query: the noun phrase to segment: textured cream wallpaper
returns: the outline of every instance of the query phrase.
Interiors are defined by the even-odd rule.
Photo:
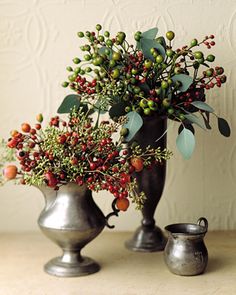
[[[60,84],[66,77],[66,67],[78,53],[80,42],[76,35],[77,31],[92,30],[97,23],[114,33],[120,30],[125,30],[130,38],[136,30],[143,30],[156,26],[163,35],[168,30],[176,31],[175,47],[183,45],[195,37],[199,39],[208,34],[216,34],[216,45],[212,51],[217,57],[216,61],[224,66],[228,77],[228,83],[220,89],[214,89],[208,97],[208,101],[220,116],[228,118],[232,128],[232,137],[227,139],[219,135],[215,124],[213,132],[197,130],[197,147],[191,160],[187,161],[182,159],[175,146],[176,127],[171,124],[168,139],[169,148],[173,150],[175,156],[169,161],[165,191],[156,213],[156,218],[160,226],[175,222],[194,222],[201,216],[208,217],[210,229],[236,229],[236,143],[235,139],[236,121],[235,109],[236,93],[236,0],[192,0],[100,0],[0,0],[0,135],[7,138],[9,130],[17,128],[24,121],[33,121],[37,113],[42,112],[46,118],[56,113],[57,107],[69,90],[61,88]],[[9,183],[0,189],[0,231],[13,231],[38,230],[36,220],[43,206],[43,199],[38,189],[18,186]],[[117,230],[134,230],[140,221],[140,214],[131,208],[129,212],[121,214],[120,218],[113,218]],[[112,197],[102,193],[96,196],[96,200],[106,214],[108,213]]]

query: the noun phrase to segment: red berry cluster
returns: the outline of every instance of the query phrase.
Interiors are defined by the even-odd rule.
[[[185,108],[189,111],[191,111],[192,108],[191,103],[195,101],[205,101],[205,97],[204,90],[203,88],[196,88],[192,86],[190,86],[190,88],[185,92],[181,93],[177,95],[173,98],[173,104],[174,106],[182,103]]]
[[[206,45],[207,48],[210,49],[211,49],[211,47],[215,45],[215,41],[210,41],[210,39],[214,39],[216,37],[213,35],[209,35],[211,36],[206,36],[204,41],[203,44]]]
[[[134,111],[143,116],[149,116],[153,115],[166,116],[174,120],[183,121],[188,112],[192,112],[203,111],[197,107],[192,108],[191,103],[196,100],[204,101],[205,97],[204,93],[200,92],[199,88],[208,90],[215,86],[220,87],[226,80],[226,76],[218,73],[220,67],[210,68],[209,63],[213,63],[216,57],[212,54],[204,55],[199,46],[203,45],[210,49],[215,45],[214,35],[209,35],[198,41],[196,38],[192,39],[189,44],[178,48],[174,50],[172,41],[175,37],[174,31],[168,31],[165,36],[156,36],[157,30],[154,28],[144,32],[137,31],[134,35],[134,40],[137,42],[135,47],[129,43],[124,32],[118,32],[113,38],[108,31],[102,32],[102,27],[99,23],[96,27],[96,33],[88,31],[86,32],[78,32],[78,37],[86,39],[86,44],[79,48],[87,53],[81,59],[77,58],[73,59],[75,64],[80,64],[80,67],[68,67],[67,69],[74,74],[68,76],[68,81],[62,82],[64,87],[69,86],[79,94],[80,101],[89,102],[92,108],[96,108],[101,105],[106,110],[118,103],[122,114]],[[96,81],[96,85],[94,89],[92,83],[95,81],[90,82],[92,76]],[[201,68],[207,69],[202,74]],[[89,81],[84,76],[88,76]],[[90,63],[92,67],[88,67]]]
[[[74,111],[70,114],[68,122],[64,121],[58,116],[52,117],[48,125],[45,129],[37,122],[34,129],[27,123],[23,123],[21,127],[21,132],[15,131],[11,132],[11,137],[7,143],[8,148],[15,149],[16,153],[16,157],[19,162],[20,168],[18,171],[16,166],[5,168],[5,174],[6,178],[11,179],[15,177],[17,173],[21,176],[21,183],[24,184],[46,185],[53,188],[58,189],[60,185],[70,182],[76,182],[79,186],[86,185],[90,189],[94,191],[106,190],[113,194],[115,198],[124,201],[117,201],[122,210],[126,210],[129,203],[127,198],[134,190],[135,184],[131,174],[135,171],[141,171],[145,165],[145,156],[148,160],[147,165],[156,161],[156,154],[159,160],[161,156],[154,151],[148,151],[146,155],[139,150],[137,158],[136,153],[129,153],[122,145],[122,141],[114,142],[111,137],[120,128],[120,123],[110,123],[106,121],[102,122],[98,127],[93,126],[92,119],[86,116],[82,112]],[[162,158],[166,158],[166,153]]]
[[[208,90],[212,88],[214,88],[214,86],[221,87],[222,84],[226,82],[227,78],[226,79],[226,75],[221,75],[224,73],[224,69],[222,67],[218,67],[218,66],[213,69],[214,68],[209,68],[209,69],[203,72],[203,78],[200,79],[200,87],[205,89]]]
[[[78,75],[74,82],[73,82],[70,84],[71,88],[76,90],[78,94],[85,93],[87,93],[89,95],[94,94],[96,92],[95,88],[97,84],[97,80],[95,79],[94,78],[91,82],[86,79],[86,78],[79,75]]]

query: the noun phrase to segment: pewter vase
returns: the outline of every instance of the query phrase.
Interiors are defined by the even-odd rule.
[[[166,226],[165,228],[168,233],[168,240],[164,252],[164,259],[169,270],[173,273],[179,275],[185,276],[189,276],[198,275],[204,272],[207,265],[208,259],[208,252],[203,239],[207,231],[208,223],[206,219],[202,217],[197,222],[197,224],[185,223],[174,224]]]
[[[147,198],[145,201],[142,211],[142,217],[141,226],[137,228],[132,238],[125,243],[126,246],[129,250],[145,252],[149,252],[160,251],[164,249],[166,243],[166,239],[161,229],[156,224],[154,217],[156,208],[161,198],[165,183],[166,167],[166,160],[161,163],[154,166],[150,170],[144,169],[140,172],[134,174],[137,180],[139,191],[144,191]],[[166,148],[166,139],[167,117],[153,116],[143,118],[144,123],[140,130],[139,130],[130,144],[134,141],[137,141],[142,148],[146,148],[148,145],[154,148],[160,147],[162,149]]]
[[[40,228],[44,234],[61,248],[63,252],[62,256],[54,258],[47,263],[44,267],[44,270],[49,274],[61,277],[70,277],[87,275],[96,272],[100,269],[99,265],[93,260],[87,257],[81,256],[81,249],[96,237],[103,229],[106,223],[106,218],[93,200],[91,192],[85,185],[81,186],[74,183],[69,183],[60,187],[58,191],[48,187],[38,187],[44,195],[46,203],[45,207],[39,216],[38,223]]]

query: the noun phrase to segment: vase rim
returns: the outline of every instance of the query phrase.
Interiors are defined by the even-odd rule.
[[[178,223],[174,224],[166,225],[165,230],[168,232],[173,235],[178,235],[191,236],[195,236],[199,235],[204,234],[207,232],[207,228],[202,226],[198,224],[190,223]]]

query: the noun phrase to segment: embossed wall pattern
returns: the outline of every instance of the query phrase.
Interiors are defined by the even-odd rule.
[[[205,216],[209,220],[210,230],[219,229],[236,229],[236,142],[235,138],[236,120],[235,112],[236,90],[236,0],[216,1],[208,0],[100,0],[0,0],[0,88],[1,92],[0,125],[0,136],[7,138],[9,131],[16,128],[24,121],[33,122],[36,114],[42,112],[46,119],[55,114],[59,104],[69,90],[63,89],[60,85],[67,75],[65,68],[79,52],[80,41],[77,37],[77,31],[92,30],[98,22],[113,33],[122,30],[126,31],[129,39],[136,30],[144,30],[157,26],[161,35],[168,30],[174,30],[176,34],[175,47],[186,45],[193,37],[200,38],[208,34],[214,34],[216,38],[216,45],[212,51],[217,57],[216,61],[224,66],[229,81],[222,88],[213,90],[208,97],[217,114],[228,119],[232,128],[232,136],[226,139],[219,135],[215,121],[212,122],[214,128],[210,131],[197,130],[197,147],[191,160],[184,161],[177,151],[175,145],[176,126],[169,124],[168,145],[175,155],[168,163],[166,186],[160,203],[156,212],[156,218],[160,226],[175,222],[194,222],[201,216]],[[0,231],[38,230],[36,220],[43,206],[42,196],[36,188],[17,186],[10,183],[0,189]],[[113,218],[117,230],[133,230],[139,223],[141,215],[133,208],[128,212],[122,213],[119,218]],[[105,213],[110,212],[111,195],[101,192],[94,198]]]

